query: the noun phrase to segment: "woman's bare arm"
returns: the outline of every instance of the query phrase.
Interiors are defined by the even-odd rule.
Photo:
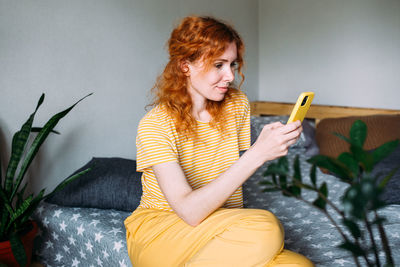
[[[287,154],[288,147],[296,142],[302,130],[301,123],[299,121],[282,126],[280,122],[266,125],[263,129],[255,143],[233,164],[220,176],[201,188],[193,190],[188,183],[181,167],[177,162],[168,162],[155,165],[152,167],[160,187],[164,195],[171,207],[177,214],[181,218],[187,223],[192,226],[196,226],[214,211],[223,205],[227,200],[261,165],[267,161],[272,160]]]

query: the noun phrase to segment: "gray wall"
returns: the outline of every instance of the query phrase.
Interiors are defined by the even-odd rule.
[[[287,102],[294,102],[299,92],[313,89],[316,93],[313,103],[336,105],[400,109],[399,93],[400,85],[400,0],[259,0],[259,38],[260,42],[259,75],[259,99]]]
[[[213,15],[226,20],[234,25],[242,35],[247,46],[247,58],[246,81],[243,87],[251,99],[256,99],[258,92],[258,2],[237,0],[164,0],[80,0],[58,1],[51,0],[25,1],[0,0],[0,134],[1,156],[9,155],[11,136],[27,118],[34,108],[42,92],[46,92],[46,99],[38,113],[35,125],[41,125],[53,114],[65,108],[87,93],[95,93],[79,105],[61,121],[56,130],[62,132],[60,136],[53,135],[49,137],[32,169],[35,179],[32,189],[36,191],[44,186],[52,188],[60,181],[93,157],[118,157],[135,158],[136,151],[135,144],[136,128],[140,118],[146,113],[144,108],[148,101],[148,92],[166,62],[167,56],[165,44],[170,32],[179,19],[189,14]]]

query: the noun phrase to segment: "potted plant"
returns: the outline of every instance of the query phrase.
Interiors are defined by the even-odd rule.
[[[306,203],[315,207],[325,214],[338,231],[344,242],[338,246],[348,251],[352,254],[356,266],[395,266],[392,253],[384,227],[385,218],[377,212],[388,205],[380,199],[387,183],[399,168],[398,166],[383,176],[379,172],[376,176],[372,171],[377,164],[395,150],[400,140],[389,141],[372,151],[367,151],[363,148],[367,133],[367,125],[360,120],[353,123],[348,137],[335,133],[339,137],[350,144],[350,152],[344,152],[336,158],[321,155],[317,155],[307,160],[311,164],[310,177],[310,182],[305,181],[302,177],[300,168],[299,157],[295,158],[292,170],[290,170],[287,158],[283,157],[269,165],[264,175],[271,178],[260,183],[267,186],[263,191],[281,191],[285,196],[294,197]],[[337,205],[328,198],[329,189],[326,182],[317,182],[317,167],[327,170],[343,182],[347,183],[348,187],[340,199],[343,205]],[[302,190],[310,190],[316,193],[315,201],[308,201],[302,197]],[[334,220],[333,214],[338,215],[341,221]],[[383,252],[383,263],[379,252]]]
[[[37,231],[37,224],[29,218],[41,201],[47,198],[64,187],[69,183],[88,171],[88,169],[70,177],[61,183],[50,193],[45,195],[45,189],[43,189],[36,195],[26,193],[27,183],[24,179],[28,169],[37,154],[39,149],[50,133],[58,133],[53,130],[60,120],[70,112],[78,103],[91,94],[87,95],[65,110],[52,116],[44,126],[40,128],[32,127],[33,122],[36,112],[44,101],[45,95],[42,94],[33,113],[29,117],[27,121],[23,124],[20,130],[15,133],[12,140],[10,160],[6,168],[4,168],[4,176],[0,165],[0,266],[29,266],[32,252],[33,240]],[[32,142],[30,136],[36,134]]]

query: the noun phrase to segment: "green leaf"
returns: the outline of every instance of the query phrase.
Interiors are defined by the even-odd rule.
[[[264,192],[276,192],[281,190],[278,188],[265,188],[261,190]]]
[[[361,163],[361,165],[366,172],[368,173],[372,171],[374,164],[374,160],[372,154],[369,153],[362,148],[357,146],[351,145],[350,147],[350,151],[351,151],[354,157],[357,161]]]
[[[287,189],[293,196],[297,197],[301,196],[301,188],[297,186],[293,185],[289,186]]]
[[[345,241],[345,242],[338,246],[338,247],[349,251],[354,255],[357,257],[360,256],[365,255],[365,251],[358,245],[350,241]]]
[[[323,182],[323,183],[318,190],[318,192],[322,194],[325,198],[325,199],[320,196],[313,202],[313,205],[321,209],[325,210],[326,208],[326,200],[328,196],[328,190],[326,182]]]
[[[382,179],[378,186],[380,189],[384,189],[386,185],[397,171],[399,170],[400,166],[393,169],[393,170],[389,172],[389,174]]]
[[[298,181],[301,182],[302,180],[300,164],[299,156],[297,154],[294,161],[294,173],[293,178]]]
[[[22,224],[28,221],[29,220],[31,215],[43,199],[43,194],[44,196],[45,189],[42,189],[39,193],[32,201],[29,206],[21,217],[20,220],[20,224]]]
[[[349,230],[355,239],[362,237],[361,236],[361,232],[357,224],[351,220],[344,218],[342,221],[343,223]]]
[[[259,184],[264,185],[272,186],[275,184],[271,182],[266,180],[263,180],[259,182]]]
[[[328,189],[327,184],[328,183],[324,182],[323,183],[319,189],[319,190],[327,199],[328,195]]]
[[[27,154],[21,166],[16,182],[16,184],[10,197],[13,198],[17,191],[23,179],[28,168],[33,160],[39,149],[50,133],[61,119],[65,116],[80,102],[84,99],[93,94],[89,94],[79,100],[74,104],[68,108],[63,111],[56,114],[47,122],[43,128],[38,134],[34,140],[31,146],[28,150]]]
[[[374,164],[376,164],[393,152],[399,144],[399,140],[398,139],[396,140],[387,142],[375,149],[372,153],[373,160]]]
[[[310,178],[312,183],[314,186],[315,188],[316,186],[316,169],[317,167],[314,163],[311,168],[310,174]]]
[[[278,159],[278,166],[279,166],[283,169],[281,170],[285,170],[287,173],[289,170],[289,163],[287,157],[282,157]]]
[[[31,130],[31,132],[35,132],[37,133],[39,132],[44,128],[40,127],[32,127]],[[53,130],[50,132],[56,134],[60,135],[60,132]]]
[[[351,172],[353,174],[352,177],[353,178],[357,177],[359,173],[359,166],[357,161],[351,154],[347,152],[342,152],[338,157],[338,161],[342,162],[343,164],[347,166],[347,167]]]
[[[266,171],[264,172],[264,176],[275,175],[287,175],[288,173],[288,172],[283,166],[273,163],[268,166]]]
[[[17,233],[13,233],[10,237],[9,239],[13,255],[20,266],[26,266],[27,262],[27,257],[25,252],[24,247],[20,238]]]
[[[24,214],[31,204],[33,197],[32,195],[29,195],[19,207],[17,207],[14,213],[10,214],[10,220],[9,224],[6,229],[9,229],[10,226]]]
[[[324,210],[326,209],[326,201],[320,197],[318,197],[312,204],[318,208]]]
[[[5,178],[4,187],[6,195],[9,196],[13,189],[14,181],[15,174],[18,166],[21,160],[30,134],[33,121],[36,113],[41,104],[43,103],[45,95],[42,94],[33,113],[29,116],[28,120],[23,124],[20,130],[15,133],[12,140],[11,155],[8,165]]]
[[[279,178],[279,182],[280,186],[282,189],[286,189],[287,187],[287,176],[285,175],[280,175]]]
[[[353,124],[350,130],[350,140],[352,145],[357,146],[362,148],[366,139],[367,133],[367,128],[366,124],[362,121],[360,120],[356,120]]]
[[[316,155],[306,161],[310,163],[316,165],[319,167],[327,169],[329,171],[346,182],[351,183],[352,179],[351,180],[352,175],[351,171],[341,162],[339,160],[323,155]]]
[[[333,132],[333,136],[334,135],[345,141],[350,144],[351,144],[351,140],[347,137],[339,133]]]

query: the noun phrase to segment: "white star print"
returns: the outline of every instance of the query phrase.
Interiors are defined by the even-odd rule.
[[[77,267],[79,265],[80,261],[77,261],[79,260],[75,257],[73,260],[72,265],[70,266],[75,267]]]
[[[325,233],[327,234],[323,234],[322,237],[330,239],[336,236],[334,236],[334,235],[330,233]]]
[[[54,233],[53,231],[52,236],[54,240],[58,240],[58,236],[59,237],[57,233],[55,231]]]
[[[86,230],[83,228],[83,224],[80,225],[80,226],[76,228],[77,230],[77,235],[79,235],[83,236],[83,232]]]
[[[103,258],[106,259],[110,256],[109,255],[106,250],[104,250],[102,252],[103,254]]]
[[[334,254],[330,251],[328,252],[323,254],[323,255],[328,257],[331,258],[332,258]]]
[[[333,262],[339,264],[341,265],[339,266],[344,266],[344,264],[349,262],[349,261],[342,259],[337,259]]]
[[[95,241],[100,243],[101,240],[104,236],[99,232],[100,233],[95,233]]]
[[[59,209],[55,211],[53,217],[55,217],[59,218],[59,217],[62,212],[63,211]]]
[[[301,218],[302,216],[302,214],[300,213],[296,213],[294,216],[294,218]]]
[[[91,213],[90,215],[95,217],[100,216],[100,213]]]
[[[111,221],[113,224],[117,224],[121,222],[121,221],[116,219],[112,219]]]
[[[86,259],[86,255],[84,251],[83,250],[82,248],[79,252],[79,253],[81,257],[81,258]]]
[[[394,233],[391,233],[391,235],[390,233],[391,237],[396,238],[400,238],[400,236],[398,232]]]
[[[63,220],[61,224],[59,224],[60,228],[60,230],[66,232],[66,228],[67,226]]]
[[[69,247],[68,247],[65,245],[64,244],[63,248],[65,252],[69,253],[70,251]]]
[[[90,241],[89,239],[87,243],[85,243],[86,249],[88,251],[93,252],[92,247],[93,249],[93,246]]]
[[[39,206],[37,209],[37,213],[41,215],[43,213],[44,209],[44,207],[43,206]]]
[[[98,220],[92,220],[92,222],[88,225],[95,225],[93,226],[97,227],[97,224],[101,222]]]
[[[77,241],[72,237],[74,236],[71,236],[67,239],[69,240],[69,244],[71,245],[75,245],[75,241]]]
[[[78,213],[75,214],[74,213],[70,220],[74,220],[76,222],[78,219],[79,218],[82,216]]]
[[[63,257],[61,254],[57,253],[56,256],[55,261],[60,262]]]
[[[128,267],[125,262],[124,260],[120,261],[119,260],[120,267]]]
[[[46,249],[50,248],[54,248],[54,244],[49,240],[45,243],[46,245]]]
[[[114,242],[114,245],[113,250],[117,251],[118,253],[119,251],[123,246],[122,243],[122,241],[117,241],[119,242]]]
[[[114,233],[114,237],[117,233],[122,233],[122,231],[118,228],[113,227],[111,231],[108,232],[110,233]]]
[[[48,217],[45,217],[42,222],[42,223],[44,227],[48,228],[49,222],[47,218]]]
[[[111,212],[110,215],[113,217],[115,217],[119,214],[115,212]]]
[[[104,266],[102,265],[103,263],[100,258],[101,257],[97,257],[96,261],[99,266]]]

